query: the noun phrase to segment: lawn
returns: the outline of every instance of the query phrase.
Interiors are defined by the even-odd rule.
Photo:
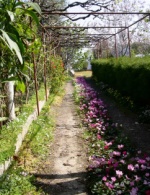
[[[92,75],[92,71],[86,70],[88,71],[81,71],[75,72],[75,77],[91,77]]]

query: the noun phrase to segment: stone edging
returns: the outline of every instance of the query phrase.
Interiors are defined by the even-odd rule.
[[[18,134],[17,140],[15,146],[15,153],[13,154],[17,154],[21,146],[26,134],[27,134],[30,124],[31,126],[32,121],[36,119],[38,115],[37,113],[37,109],[35,109],[35,111],[27,118],[26,122],[23,126],[22,132]],[[11,164],[12,160],[13,162],[13,158],[12,156],[2,164],[0,164],[0,176],[2,176],[4,172],[8,169]],[[46,100],[42,101],[39,101],[39,111],[41,112],[42,109],[46,101]]]

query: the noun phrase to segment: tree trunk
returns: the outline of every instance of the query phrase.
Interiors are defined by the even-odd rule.
[[[10,120],[14,120],[16,117],[15,112],[14,97],[14,81],[10,81],[6,83],[6,89],[7,101],[7,105],[8,119]]]

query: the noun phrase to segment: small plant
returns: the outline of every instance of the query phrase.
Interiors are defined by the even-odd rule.
[[[27,172],[22,169],[23,168],[18,168],[16,167],[13,171],[6,174],[1,178],[0,179],[0,195],[22,195],[29,194],[34,195],[38,195],[42,194],[40,192],[36,192],[36,187],[31,183],[34,181],[34,177]]]

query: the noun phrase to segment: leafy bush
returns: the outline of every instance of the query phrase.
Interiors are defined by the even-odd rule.
[[[104,59],[96,60],[92,61],[92,65],[93,77],[96,81],[101,82],[101,81],[109,85],[111,88],[116,89],[123,95],[126,96],[130,96],[134,101],[140,105],[150,104],[150,87],[149,89],[150,81],[150,57],[137,58],[133,58],[121,57],[122,58],[114,59],[115,58],[108,59]]]
[[[54,57],[56,56],[51,56],[50,59],[50,83],[51,91],[55,93],[56,92],[57,92],[59,88],[62,84],[66,77],[64,70],[64,65],[61,58],[58,56]]]

